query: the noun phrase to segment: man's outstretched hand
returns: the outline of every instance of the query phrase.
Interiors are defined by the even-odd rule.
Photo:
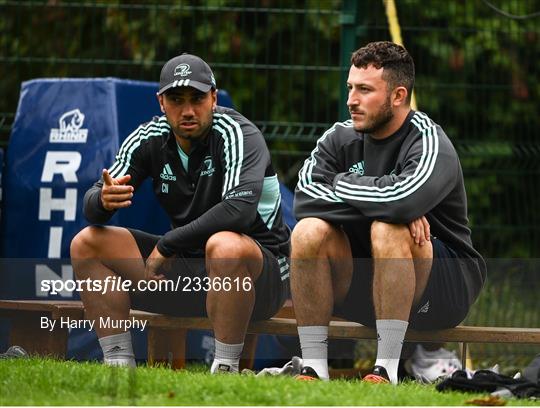
[[[129,174],[118,178],[112,178],[107,169],[103,169],[102,174],[104,183],[101,192],[101,200],[104,208],[109,211],[113,211],[122,208],[130,207],[134,189],[133,186],[127,184],[131,178]]]

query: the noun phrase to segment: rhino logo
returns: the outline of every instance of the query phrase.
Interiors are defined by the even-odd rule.
[[[79,109],[70,110],[59,117],[59,129],[51,129],[50,136],[50,143],[86,143],[88,133],[88,129],[81,129],[85,118],[85,116]]]
[[[84,121],[85,116],[78,108],[73,110],[65,113],[60,117],[59,121],[60,131],[76,131],[81,128]]]

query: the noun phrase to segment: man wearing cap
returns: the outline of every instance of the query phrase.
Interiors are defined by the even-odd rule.
[[[81,296],[89,319],[94,320],[106,364],[135,366],[130,333],[122,329],[99,324],[104,321],[122,321],[128,319],[130,308],[181,316],[208,316],[212,321],[215,337],[215,358],[210,372],[237,372],[248,321],[269,318],[277,312],[288,295],[289,283],[287,257],[289,253],[289,231],[282,220],[279,185],[263,135],[251,122],[234,110],[217,106],[216,82],[209,65],[197,56],[183,54],[168,61],[161,71],[158,101],[164,115],[138,127],[122,144],[113,164],[84,196],[84,214],[91,224],[105,224],[117,210],[131,205],[133,194],[146,178],[152,178],[154,192],[171,221],[172,229],[161,237],[134,229],[92,225],[82,230],[72,241],[71,254],[74,271],[78,280],[106,281],[120,278],[133,284],[126,290],[81,291]],[[178,283],[173,289],[164,285],[157,291],[143,290],[151,280]]]

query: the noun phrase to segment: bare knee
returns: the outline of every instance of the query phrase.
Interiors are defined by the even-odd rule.
[[[94,226],[88,226],[82,230],[72,239],[70,247],[70,254],[72,262],[74,275],[79,279],[85,279],[93,276],[94,268],[90,267],[95,261],[99,260],[100,256],[99,243],[103,228]]]
[[[379,221],[374,221],[371,225],[370,236],[373,256],[377,257],[378,254],[385,254],[385,256],[390,252],[396,257],[410,257],[412,240],[408,227],[403,224],[392,224]]]
[[[314,256],[319,254],[322,246],[335,231],[335,227],[331,224],[319,218],[306,218],[299,221],[292,232],[291,243],[293,253],[293,257],[298,256],[302,257],[307,256]]]
[[[79,232],[72,240],[70,246],[70,254],[72,259],[80,259],[95,258],[98,252],[97,248],[99,240],[99,236],[102,228],[94,226],[88,226]]]
[[[208,272],[213,276],[217,276],[246,275],[257,276],[262,266],[262,254],[259,248],[255,242],[249,238],[241,234],[228,231],[224,231],[213,234],[206,243],[206,256]]]
[[[206,244],[206,254],[208,258],[217,259],[238,259],[247,257],[249,254],[245,247],[245,237],[238,233],[227,231],[223,231],[214,234],[209,238]]]

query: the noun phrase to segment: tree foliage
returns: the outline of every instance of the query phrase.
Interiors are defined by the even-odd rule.
[[[325,127],[338,120],[338,107],[345,94],[340,74],[349,67],[340,65],[344,51],[342,44],[344,14],[356,16],[356,42],[359,47],[369,41],[390,39],[382,1],[296,0],[260,0],[249,2],[239,0],[181,1],[92,1],[0,1],[0,66],[2,71],[0,114],[10,120],[15,112],[21,81],[43,77],[114,77],[157,81],[162,64],[173,55],[186,51],[201,55],[214,67],[218,86],[230,91],[237,109],[261,126],[275,152],[277,167],[291,187],[294,183],[297,169]],[[464,168],[475,241],[485,255],[495,257],[531,257],[540,255],[540,180],[538,167],[540,152],[536,131],[540,126],[539,18],[513,20],[496,13],[481,0],[398,0],[397,4],[404,42],[415,59],[417,72],[416,90],[419,107],[441,124],[456,146]],[[514,14],[527,14],[537,11],[538,2],[525,0],[491,0],[499,8]],[[7,140],[10,128],[4,124],[0,138]]]

